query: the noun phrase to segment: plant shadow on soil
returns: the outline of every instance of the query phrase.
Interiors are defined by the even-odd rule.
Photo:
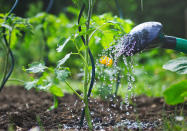
[[[0,129],[7,130],[11,126],[15,129],[28,130],[37,126],[41,126],[44,130],[51,129],[69,129],[73,130],[75,129],[79,130],[79,121],[81,114],[81,110],[83,106],[82,102],[74,95],[67,94],[63,97],[59,99],[59,107],[51,111],[46,111],[53,103],[53,99],[50,94],[41,92],[37,92],[34,90],[26,91],[23,87],[13,86],[12,87],[8,87],[3,90],[0,95]],[[180,110],[182,105],[174,106],[169,106],[164,103],[163,99],[159,98],[149,98],[145,96],[136,97],[133,107],[127,111],[124,104],[122,105],[122,101],[120,98],[116,99],[116,102],[112,101],[105,101],[98,99],[90,99],[90,108],[95,130],[101,130],[99,129],[110,130],[125,130],[129,129],[134,130],[141,130],[139,129],[148,130],[161,130],[162,118],[171,115],[175,115],[180,113]],[[187,113],[187,107],[186,103],[183,110],[183,113],[186,117]],[[86,122],[81,130],[88,130]],[[126,113],[129,112],[129,115]]]

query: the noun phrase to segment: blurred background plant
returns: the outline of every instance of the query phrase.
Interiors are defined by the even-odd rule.
[[[175,36],[175,35],[181,37],[185,37],[185,24],[186,26],[185,19],[185,13],[187,2],[186,0],[180,0],[180,3],[176,0],[163,0],[151,1],[143,0],[143,11],[141,11],[141,0],[118,0],[119,4],[124,16],[124,18],[128,18],[135,22],[137,24],[147,21],[160,21],[165,26],[163,31],[167,34]],[[36,15],[39,11],[44,11],[45,7],[47,7],[49,0],[24,0],[19,4],[15,11],[16,15],[23,17],[27,17]],[[98,14],[96,15],[102,14],[108,12],[112,13],[114,15],[118,15],[118,9],[117,9],[115,4],[115,0],[98,0],[94,9],[94,14]],[[56,15],[63,12],[64,13],[71,19],[75,17],[72,13],[68,12],[68,7],[73,5],[73,2],[69,0],[70,1],[64,0],[55,0],[54,3],[53,7],[50,12]],[[10,9],[13,4],[14,1],[6,0],[0,0],[0,11],[1,13],[5,13]]]

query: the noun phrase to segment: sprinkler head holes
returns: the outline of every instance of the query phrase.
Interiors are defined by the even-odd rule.
[[[153,47],[155,46],[154,44],[158,41],[163,27],[161,23],[157,22],[146,22],[139,25],[138,25],[131,30],[129,34],[124,36],[120,42],[116,47],[118,51],[118,53],[117,55],[119,56],[123,54],[126,56],[131,56],[147,48]]]

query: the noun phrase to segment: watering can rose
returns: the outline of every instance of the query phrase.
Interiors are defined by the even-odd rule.
[[[113,60],[110,58],[106,56],[102,56],[99,61],[101,62],[99,63],[106,65],[107,66],[111,66],[113,64]]]

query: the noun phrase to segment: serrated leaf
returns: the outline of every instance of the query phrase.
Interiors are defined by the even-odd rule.
[[[63,44],[59,46],[56,50],[58,51],[56,52],[62,52],[62,51],[66,45],[71,39],[71,37],[68,37]],[[62,43],[64,40],[62,38],[59,43]]]
[[[163,66],[164,69],[169,70],[173,72],[175,72],[179,74],[187,74],[187,57],[182,57],[172,60],[169,61],[169,62],[164,65]]]
[[[25,87],[25,89],[29,90],[36,87],[37,85],[38,80],[36,78],[36,80],[24,83]]]
[[[52,86],[51,86],[49,90],[50,92],[51,93],[56,96],[60,97],[64,96],[64,94],[61,88],[58,87],[54,85]]]
[[[25,70],[28,71],[31,73],[35,73],[44,72],[44,70],[47,68],[43,63],[35,62],[31,64],[30,64],[28,69]]]
[[[55,70],[56,76],[59,81],[64,81],[68,76],[70,72],[67,70],[57,70],[59,69]]]
[[[187,80],[184,80],[180,82],[176,84],[175,84],[168,88],[164,91],[164,97],[167,104],[174,105],[181,103],[183,103],[185,100],[187,96],[187,85],[186,87],[187,83]]]
[[[70,58],[71,54],[70,52],[69,54],[68,54],[62,59],[58,61],[58,63],[57,68],[58,68],[62,65]]]

